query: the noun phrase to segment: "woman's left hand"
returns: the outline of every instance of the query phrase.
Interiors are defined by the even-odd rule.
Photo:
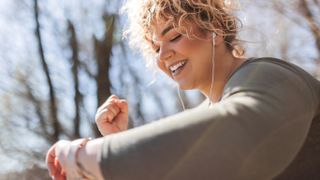
[[[71,141],[61,140],[60,140],[51,147],[48,151],[46,157],[46,164],[50,175],[53,179],[58,180],[66,180],[66,167],[67,155],[68,155],[71,144]]]

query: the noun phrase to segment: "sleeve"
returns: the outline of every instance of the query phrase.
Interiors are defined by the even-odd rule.
[[[269,63],[250,63],[234,74],[226,86],[222,101],[216,104],[211,108],[198,108],[186,111],[152,123],[124,132],[105,137],[101,156],[100,167],[106,180],[137,180],[146,179],[151,180],[155,179],[178,180],[210,179],[228,180],[271,179],[285,169],[293,159],[301,148],[306,137],[315,111],[315,106],[308,92],[309,88],[296,73],[282,67]]]

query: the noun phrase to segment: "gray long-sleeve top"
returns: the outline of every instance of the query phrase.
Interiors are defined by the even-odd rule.
[[[101,157],[100,167],[106,180],[212,180],[245,180],[282,179],[299,179],[299,177],[307,177],[316,179],[320,177],[320,151],[319,144],[320,120],[320,83],[301,69],[291,64],[272,58],[249,59],[232,75],[225,87],[222,99],[212,107],[208,108],[207,104],[198,107],[152,123],[120,133],[105,137]],[[300,167],[309,167],[304,170]],[[314,153],[313,157],[309,153]]]

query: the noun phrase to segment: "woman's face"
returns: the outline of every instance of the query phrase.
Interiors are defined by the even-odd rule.
[[[162,21],[155,24],[152,35],[153,41],[153,48],[157,54],[157,64],[159,68],[175,81],[178,83],[180,89],[207,89],[210,85],[211,79],[212,38],[210,33],[202,31],[194,25],[187,25],[186,27],[191,38],[181,34],[177,31],[183,30],[173,28],[172,23]]]

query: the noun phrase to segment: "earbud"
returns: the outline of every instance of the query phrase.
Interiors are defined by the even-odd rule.
[[[214,31],[212,34],[212,42],[214,46],[215,44],[216,33]]]
[[[216,35],[216,33],[214,31],[212,34],[212,38],[215,39]]]

